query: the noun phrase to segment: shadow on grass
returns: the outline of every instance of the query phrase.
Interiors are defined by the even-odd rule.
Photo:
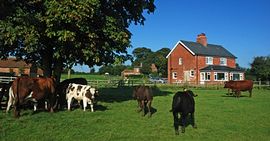
[[[122,102],[132,100],[134,100],[132,96],[134,87],[121,87],[117,88],[100,88],[99,91],[100,96],[96,99],[99,101],[111,103],[114,102]],[[167,91],[162,91],[157,87],[153,87],[155,86],[151,87],[152,91],[153,91],[153,95],[154,97],[159,96],[166,96],[172,93]]]
[[[238,98],[233,94],[229,94],[225,93],[227,94],[220,96],[223,97],[234,98]],[[250,96],[244,95],[241,94],[239,97],[239,98],[242,97],[248,97]]]

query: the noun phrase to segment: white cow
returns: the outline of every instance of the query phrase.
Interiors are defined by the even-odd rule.
[[[87,105],[88,104],[89,104],[91,108],[91,111],[94,112],[93,105],[94,100],[95,98],[95,94],[97,94],[97,93],[96,89],[88,85],[83,85],[79,84],[71,83],[66,90],[66,96],[68,108],[69,111],[70,109],[71,103],[73,98],[77,100],[80,103],[81,100],[83,100],[83,107],[85,112]]]

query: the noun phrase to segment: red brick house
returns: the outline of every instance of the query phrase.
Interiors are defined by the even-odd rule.
[[[222,83],[229,80],[244,80],[244,72],[236,68],[236,57],[226,49],[220,45],[208,44],[207,42],[207,38],[204,33],[197,35],[197,40],[196,42],[180,40],[176,44],[167,56],[168,62],[168,83],[185,83],[187,82],[195,84],[199,84],[212,83],[210,84]]]
[[[41,69],[37,69],[33,68],[31,64],[27,64],[27,63],[23,61],[19,61],[15,59],[17,58],[7,58],[9,59],[1,60],[0,61],[0,73],[4,74],[7,73],[5,74],[11,73],[9,74],[14,74],[14,76],[26,75],[30,76],[43,75],[43,71]]]

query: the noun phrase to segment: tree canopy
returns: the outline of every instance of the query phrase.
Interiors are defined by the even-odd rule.
[[[256,56],[251,64],[251,70],[250,70],[253,75],[255,75],[257,80],[262,80],[266,81],[265,80],[269,81],[270,79],[270,56],[258,56],[257,58]]]
[[[22,59],[30,63],[34,63],[44,69],[45,76],[51,76],[53,71],[55,77],[59,77],[63,68],[70,67],[75,64],[85,64],[91,67],[94,65],[100,65],[114,62],[115,58],[122,58],[121,60],[129,59],[127,52],[127,48],[131,46],[130,39],[132,35],[128,29],[129,25],[133,23],[143,25],[145,20],[144,11],[148,13],[153,13],[155,9],[154,0],[133,0],[129,1],[123,0],[66,0],[62,1],[52,0],[29,0],[25,1],[15,0],[5,0],[0,6],[4,10],[0,14],[0,54],[1,59],[11,56],[15,56],[19,59]]]
[[[135,49],[134,50],[132,53],[134,57],[133,66],[141,66],[141,72],[145,74],[149,74],[152,73],[151,70],[151,64],[155,64],[156,68],[157,66],[158,71],[157,73],[164,77],[168,76],[167,75],[167,61],[166,57],[170,50],[169,48],[163,48],[155,52],[154,52],[150,49],[146,47],[139,47]]]

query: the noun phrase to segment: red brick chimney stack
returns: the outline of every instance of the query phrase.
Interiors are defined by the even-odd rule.
[[[197,36],[197,43],[199,43],[203,45],[203,46],[207,46],[207,38],[205,34],[206,33],[202,33],[198,35]]]

